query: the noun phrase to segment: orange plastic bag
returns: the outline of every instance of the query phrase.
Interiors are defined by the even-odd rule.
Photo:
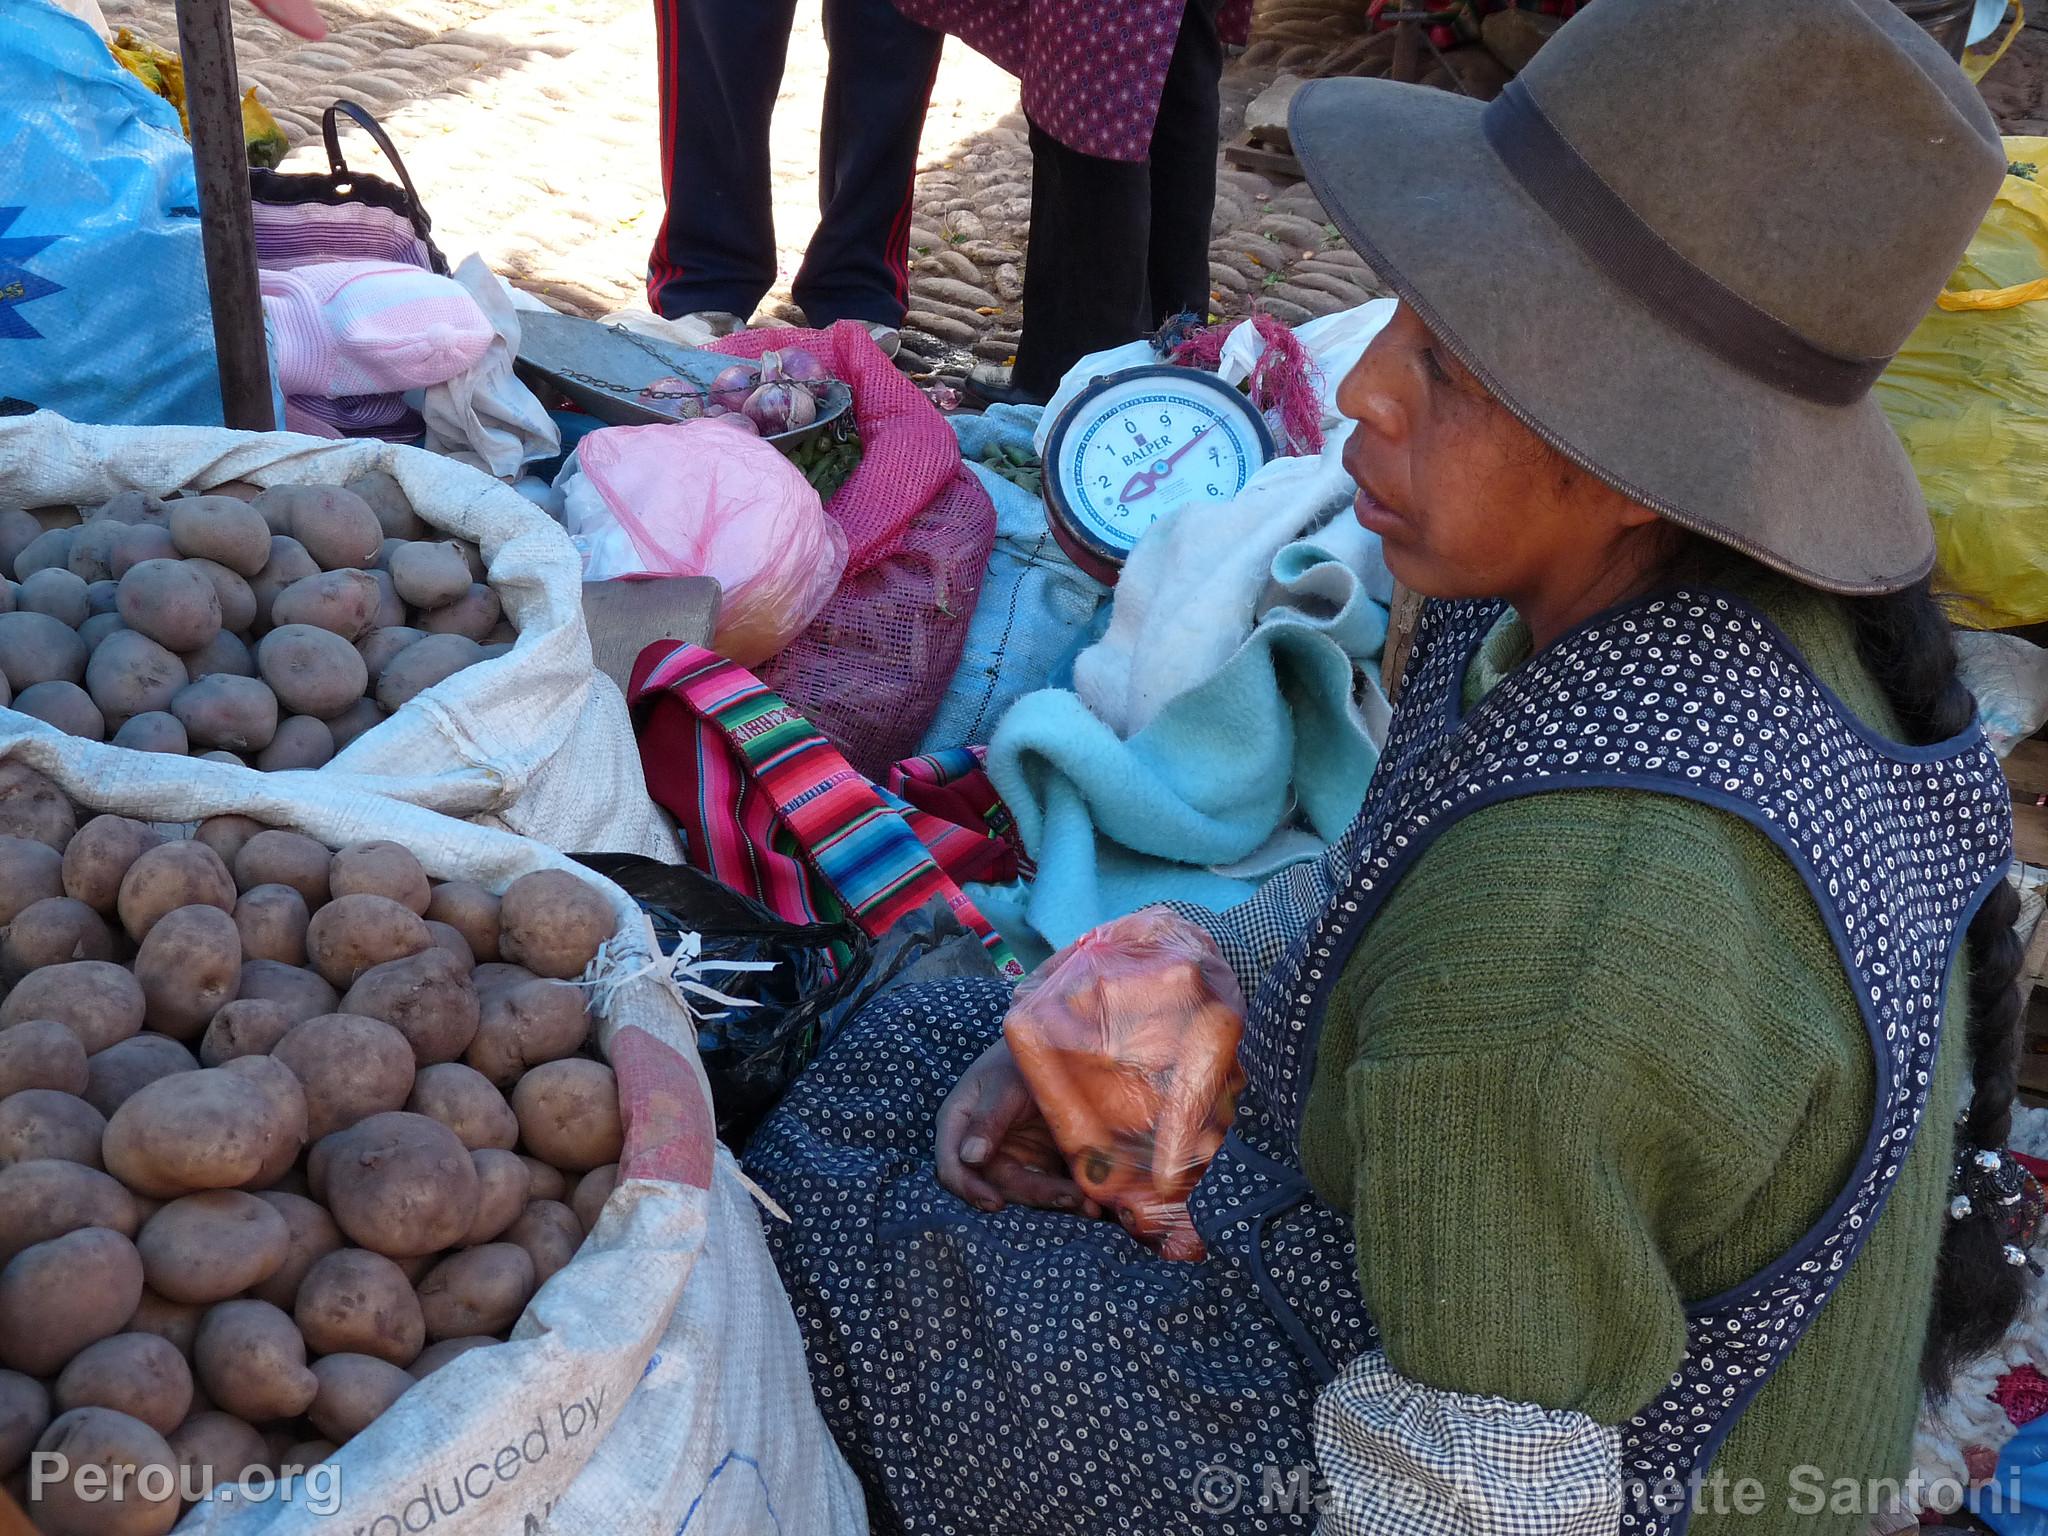
[[[1075,1181],[1086,1194],[1112,1211],[1131,1234],[1169,1259],[1200,1260],[1206,1253],[1188,1215],[1187,1199],[1229,1130],[1245,1077],[1237,1059],[1246,1006],[1234,975],[1207,933],[1162,908],[1151,908],[1099,927],[1053,956],[1020,986],[1004,1024],[1005,1036],[1023,1077]]]

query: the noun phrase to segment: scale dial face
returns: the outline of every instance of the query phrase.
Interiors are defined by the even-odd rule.
[[[1127,369],[1099,379],[1065,409],[1048,437],[1048,499],[1067,532],[1102,559],[1120,564],[1146,528],[1167,511],[1190,504],[1227,504],[1274,455],[1272,436],[1260,414],[1241,393],[1213,375],[1169,364]]]

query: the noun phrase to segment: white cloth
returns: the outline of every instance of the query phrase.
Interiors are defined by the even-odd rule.
[[[525,464],[555,457],[560,451],[560,431],[539,400],[513,372],[522,334],[512,290],[474,253],[453,270],[453,277],[477,302],[494,335],[480,359],[453,379],[426,387],[422,404],[426,448],[508,481],[516,477]]]

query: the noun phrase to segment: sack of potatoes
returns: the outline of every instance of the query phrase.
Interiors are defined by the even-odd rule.
[[[434,529],[420,519],[395,479],[380,469],[339,485],[294,484],[158,498],[127,490],[94,507],[0,508],[0,668],[0,703],[73,735],[141,750],[209,757],[269,770],[316,769],[422,691],[479,662],[507,653],[516,641],[475,544]]]
[[[477,882],[431,879],[412,852],[392,841],[337,847],[238,815],[214,816],[187,836],[137,819],[81,810],[53,780],[18,761],[0,761],[0,1401],[0,1478],[48,1536],[165,1533],[209,1486],[320,1465],[431,1372],[507,1336],[541,1285],[570,1262],[617,1183],[623,1128],[614,1071],[595,1054],[587,974],[619,922],[601,888],[560,868],[522,874],[495,894]],[[130,1468],[117,1496],[27,1476],[39,1451],[78,1467]]]

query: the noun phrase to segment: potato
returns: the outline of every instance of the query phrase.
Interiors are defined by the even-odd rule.
[[[111,616],[118,618],[117,596],[118,592],[118,581],[110,579],[90,581],[86,590],[88,618]],[[89,638],[88,645],[93,644]]]
[[[24,580],[15,596],[17,611],[45,614],[74,629],[81,625],[89,615],[86,581],[65,569],[45,569]]]
[[[168,520],[168,507],[160,498],[138,490],[126,490],[118,493],[86,514],[86,521],[110,520],[130,525],[147,524],[163,525]]]
[[[373,623],[375,628],[405,626],[408,618],[408,609],[398,594],[388,570],[378,569],[369,573],[377,584],[379,593],[378,607]]]
[[[230,1298],[263,1282],[282,1266],[290,1251],[290,1229],[283,1215],[256,1195],[236,1190],[210,1190],[174,1199],[144,1223],[135,1241],[149,1289],[171,1301],[205,1305]]]
[[[482,1075],[461,1063],[450,1061],[420,1067],[406,1109],[446,1125],[469,1150],[492,1149],[510,1150],[517,1144],[519,1129],[516,1117],[501,1093]]]
[[[84,1347],[118,1333],[137,1307],[143,1288],[142,1264],[133,1244],[118,1232],[98,1227],[77,1230],[22,1249],[0,1271],[0,1364],[36,1376],[51,1376]]]
[[[238,1000],[225,1005],[211,1020],[202,1038],[199,1051],[201,1064],[211,1068],[244,1056],[267,1056],[296,1022],[280,1005],[271,1002]]]
[[[258,675],[253,652],[239,635],[224,629],[214,640],[181,658],[189,679],[195,682],[209,676],[226,675],[253,678]]]
[[[373,628],[354,644],[365,665],[367,685],[373,687],[381,677],[384,668],[390,661],[424,636],[424,632],[404,625]]]
[[[42,1384],[19,1372],[0,1370],[0,1476],[7,1476],[26,1464],[28,1456],[51,1418],[51,1406],[48,1394]]]
[[[370,1424],[414,1384],[414,1379],[398,1366],[365,1354],[331,1354],[315,1362],[312,1369],[319,1382],[318,1395],[306,1414],[315,1428],[338,1445],[343,1444]]]
[[[415,956],[373,967],[362,975],[343,997],[342,1011],[382,1020],[399,1031],[422,1066],[455,1061],[468,1049],[479,1028],[480,1004],[463,965],[436,945]]]
[[[272,1058],[291,1068],[305,1089],[308,1114],[308,1137],[315,1141],[373,1115],[401,1108],[409,1097],[414,1079],[414,1057],[402,1034],[388,1023],[339,1011],[296,1025],[272,1051]]]
[[[109,561],[109,574],[117,583],[137,566],[149,561],[175,561],[178,557],[175,542],[165,527],[145,524],[126,528],[113,547]]]
[[[222,619],[221,635],[245,632],[252,627],[258,615],[258,604],[253,590],[245,578],[226,566],[208,559],[190,559],[184,563],[204,576],[213,587],[220,604]],[[218,633],[209,644],[218,643]]]
[[[399,596],[411,607],[426,610],[443,609],[468,595],[471,585],[469,564],[454,542],[417,542],[401,544],[390,556],[389,571]]]
[[[341,568],[301,579],[278,593],[268,615],[272,626],[305,624],[331,631],[352,643],[375,625],[381,594],[377,583],[367,571]]]
[[[291,534],[326,571],[369,567],[383,538],[383,530],[372,510],[360,497],[336,487],[312,486],[282,486],[269,489],[258,500],[259,508],[266,510],[280,502],[288,502],[289,510],[284,512]]]
[[[90,521],[75,531],[69,546],[64,570],[89,586],[114,580],[113,559],[127,528],[111,520]]]
[[[443,922],[460,932],[477,962],[493,962],[499,959],[500,902],[498,897],[473,881],[458,880],[441,883],[432,889],[425,916],[431,921]]]
[[[529,1175],[529,1201],[565,1202],[568,1194],[568,1181],[561,1171],[531,1155],[522,1154],[522,1162],[526,1165]]]
[[[243,959],[239,930],[232,915],[210,905],[195,905],[172,911],[156,923],[138,948],[133,971],[144,989],[148,1027],[179,1040],[197,1039],[220,1009],[236,998]]]
[[[87,1058],[82,1046],[68,1028],[53,1020],[30,1020],[0,1031],[0,1099],[28,1089],[44,1089],[82,1096],[88,1080]]]
[[[579,978],[595,957],[599,947],[617,931],[617,918],[610,903],[595,886],[566,870],[544,870],[520,877],[507,888],[502,901],[500,948],[506,959],[522,965],[540,976],[567,979]]]
[[[383,895],[360,893],[337,896],[312,915],[306,943],[314,968],[333,985],[346,988],[374,967],[419,954],[434,945],[423,920],[407,907]]]
[[[102,1171],[77,1162],[49,1159],[19,1161],[0,1171],[0,1266],[23,1249],[84,1228],[102,1227],[132,1238],[139,1229],[140,1221],[135,1200],[119,1182]]]
[[[273,534],[270,557],[263,570],[249,582],[257,599],[259,611],[259,625],[266,623],[278,595],[294,583],[319,574],[320,567],[296,540],[287,536]]]
[[[569,1201],[571,1209],[586,1233],[594,1229],[599,1215],[619,1181],[619,1165],[615,1162],[603,1165],[588,1172],[579,1180]]]
[[[210,642],[222,629],[222,607],[216,590],[203,573],[181,560],[151,559],[136,565],[121,578],[116,606],[125,624],[175,652],[192,651]]]
[[[181,1489],[201,1499],[216,1486],[235,1486],[254,1476],[260,1480],[250,1486],[261,1486],[259,1469],[270,1470],[270,1448],[262,1435],[245,1421],[216,1409],[193,1414],[167,1436],[167,1443],[181,1467]]]
[[[62,732],[90,741],[104,741],[107,734],[105,719],[89,694],[77,685],[60,681],[34,685],[21,691],[12,700],[12,707],[19,713],[41,720]]]
[[[145,1033],[123,1040],[88,1058],[88,1084],[83,1096],[98,1113],[109,1118],[130,1098],[145,1087],[168,1076],[198,1070],[199,1064],[184,1045],[161,1034]]]
[[[188,755],[190,748],[189,736],[182,722],[169,713],[147,712],[132,717],[115,731],[111,739],[113,744],[134,750],[181,756]]]
[[[388,712],[395,712],[418,694],[480,660],[480,648],[467,637],[454,634],[430,634],[388,661],[381,671],[376,691],[377,702]]]
[[[323,1437],[293,1442],[279,1454],[280,1476],[288,1475],[285,1469],[296,1468],[301,1476],[315,1466],[332,1459],[339,1448],[331,1441]]]
[[[278,1107],[266,1085],[235,1073],[231,1062],[221,1067],[176,1074],[146,1085],[118,1107],[110,1119],[101,1145],[107,1169],[139,1194],[166,1199],[206,1189],[230,1189],[245,1186],[263,1170],[279,1143]]]
[[[493,988],[475,980],[480,996],[479,1029],[462,1059],[501,1089],[508,1089],[531,1068],[575,1054],[589,1035],[590,1025],[586,998],[579,987],[537,978]],[[487,968],[478,967],[478,978]]]
[[[169,505],[169,532],[181,556],[214,561],[245,578],[259,574],[269,561],[271,531],[262,514],[249,504],[228,497],[204,496],[183,498]]]
[[[196,905],[213,906],[231,915],[236,899],[235,885],[225,863],[213,849],[198,841],[173,841],[140,854],[124,876],[117,898],[117,912],[128,935],[139,944],[162,918],[179,908]]]
[[[479,1179],[479,1201],[476,1215],[462,1241],[464,1248],[489,1243],[500,1237],[523,1213],[529,1198],[530,1179],[523,1161],[513,1152],[490,1148],[472,1151],[471,1157]]]
[[[169,1342],[151,1333],[119,1333],[86,1347],[66,1365],[56,1381],[53,1398],[59,1413],[82,1407],[102,1407],[130,1415],[166,1435],[182,1422],[190,1409],[194,1383],[185,1357]]]
[[[516,647],[516,642],[511,640],[488,643],[482,646],[479,653],[479,661],[495,660],[512,653]]]
[[[243,959],[262,959],[293,966],[303,965],[306,959],[305,940],[310,917],[307,901],[298,891],[280,883],[253,886],[238,899],[233,920],[240,936]]]
[[[32,1484],[28,1511],[36,1529],[48,1536],[164,1536],[176,1522],[181,1506],[176,1457],[160,1433],[135,1418],[106,1408],[86,1406],[58,1415],[35,1445],[37,1453],[62,1457],[66,1476]],[[98,1469],[89,1481],[85,1469]]]
[[[526,1251],[534,1266],[536,1289],[569,1263],[582,1241],[584,1234],[574,1215],[567,1206],[555,1201],[536,1199],[529,1202],[523,1214],[503,1236],[505,1241],[515,1244]]]
[[[511,1104],[520,1124],[522,1140],[528,1150],[567,1172],[585,1171],[619,1159],[623,1141],[615,1075],[607,1065],[584,1058],[572,1058],[541,1064],[522,1077],[512,1091]]]
[[[255,766],[264,771],[308,771],[324,766],[336,753],[333,731],[324,721],[305,715],[294,715],[282,721],[271,744],[258,754]]]
[[[184,687],[172,699],[171,712],[181,721],[195,745],[242,754],[260,751],[274,739],[279,718],[278,702],[272,690],[258,679],[217,672]]]
[[[413,539],[428,537],[431,530],[417,515],[404,491],[387,471],[373,470],[348,482],[346,489],[360,498],[371,508],[386,538]]]
[[[387,1113],[369,1117],[347,1132],[334,1149],[325,1172],[326,1199],[338,1225],[356,1244],[395,1259],[433,1254],[460,1241],[474,1221],[481,1192],[471,1156],[449,1129],[418,1114]]]
[[[0,568],[11,571],[22,551],[45,531],[40,522],[25,510],[11,508],[0,512]],[[409,534],[405,537],[419,536]]]
[[[129,632],[117,613],[92,614],[78,629],[77,633],[87,649],[88,656],[114,634]],[[0,687],[4,687],[4,679],[0,679]]]
[[[282,885],[297,891],[310,911],[326,903],[330,896],[329,869],[331,856],[323,843],[299,833],[281,830],[265,830],[248,839],[232,863],[236,885],[245,893],[259,886]]]
[[[419,1301],[429,1337],[435,1340],[505,1332],[515,1323],[536,1289],[534,1263],[524,1248],[512,1243],[487,1243],[449,1256],[430,1270],[419,1285]]]
[[[124,1332],[147,1332],[166,1339],[189,1360],[199,1324],[205,1309],[187,1304],[170,1302],[145,1288],[134,1312],[124,1325]]]
[[[343,1248],[344,1238],[325,1209],[309,1198],[289,1191],[265,1190],[256,1195],[283,1218],[289,1235],[285,1261],[267,1278],[251,1288],[251,1295],[287,1311],[293,1311],[304,1279],[316,1264]],[[304,1332],[303,1319],[298,1322]]]
[[[25,838],[8,836],[0,838],[0,926],[11,922],[19,913],[37,902],[66,895],[63,873],[63,855],[46,843]]]
[[[80,683],[84,679],[87,660],[86,644],[71,627],[45,613],[16,611],[0,614],[0,669],[12,690],[17,694],[36,684],[53,681]]]
[[[406,539],[388,537],[382,542],[376,562],[376,568],[388,572],[391,560],[399,547],[411,541]]]
[[[19,982],[0,1005],[0,1029],[34,1019],[50,1019],[65,1025],[79,1040],[89,1057],[137,1034],[143,1026],[146,1003],[141,987],[126,968],[106,962],[85,961],[37,970]]]
[[[427,926],[437,949],[444,951],[454,959],[465,976],[473,973],[476,961],[467,941],[458,930],[449,925],[428,919]]]
[[[489,1336],[470,1336],[443,1340],[427,1346],[408,1369],[415,1380],[423,1380],[437,1370],[472,1350],[496,1344],[499,1340]]]
[[[95,1169],[102,1166],[99,1141],[107,1121],[82,1097],[46,1089],[26,1089],[0,1100],[0,1172],[17,1163],[48,1159],[79,1163]]]
[[[387,716],[374,699],[364,698],[328,723],[334,739],[337,755],[361,735],[381,724]]]
[[[244,963],[238,1000],[272,1003],[281,1009],[294,1025],[338,1010],[340,997],[335,989],[311,971],[270,961],[252,960]]]
[[[368,680],[364,660],[351,643],[334,632],[307,624],[279,623],[257,645],[256,656],[259,673],[287,709],[323,720],[339,714],[363,696]]]
[[[193,1362],[199,1385],[217,1407],[253,1423],[297,1417],[312,1404],[319,1384],[305,1365],[305,1343],[287,1314],[269,1303],[252,1299],[235,1299],[216,1304],[203,1315],[193,1346]]]
[[[330,877],[331,892],[337,897],[353,894],[374,894],[388,897],[423,917],[429,904],[431,891],[426,874],[416,857],[402,845],[391,841],[372,841],[348,845],[333,855]]]
[[[370,1355],[401,1367],[411,1363],[426,1342],[420,1299],[397,1263],[366,1249],[339,1247],[314,1262],[301,1283],[294,1309],[295,1322],[315,1354],[355,1353]]]
[[[114,954],[112,935],[104,921],[88,906],[65,896],[41,900],[17,914],[0,941],[0,966],[10,978],[21,978],[34,969],[84,960],[110,961]]]
[[[75,534],[71,529],[47,528],[17,556],[14,565],[16,581],[24,582],[43,569],[67,569],[70,546]]]
[[[105,918],[117,917],[120,884],[139,856],[166,841],[162,835],[146,823],[117,815],[101,815],[84,824],[61,857],[62,893],[84,903]]]
[[[264,824],[246,816],[236,815],[220,815],[200,822],[193,835],[193,840],[213,850],[226,867],[231,868],[241,849],[251,839],[265,829]]]
[[[481,645],[498,624],[502,615],[500,600],[490,586],[480,581],[471,584],[466,594],[456,601],[423,614],[417,621],[417,626],[429,634],[459,634]]]
[[[75,813],[66,793],[46,776],[20,762],[0,761],[0,837],[41,842],[61,852],[77,829]]]
[[[239,1187],[252,1190],[268,1189],[291,1172],[308,1140],[309,1109],[302,1085],[290,1068],[269,1056],[241,1056],[223,1062],[221,1069],[258,1088],[267,1103],[269,1141],[261,1168]]]

